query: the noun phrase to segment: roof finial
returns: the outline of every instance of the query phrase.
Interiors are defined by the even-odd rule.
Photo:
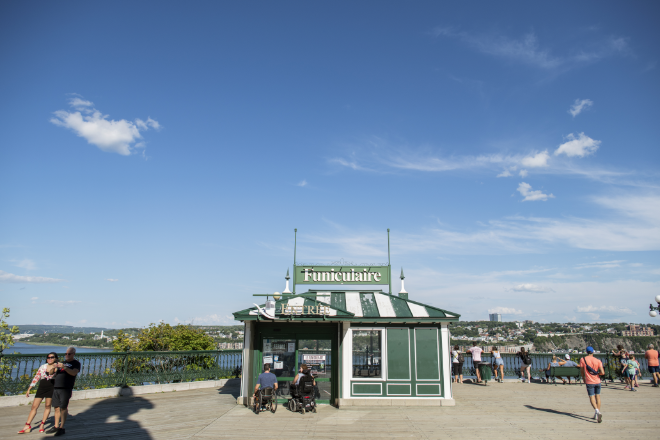
[[[404,277],[403,269],[401,267],[401,273],[400,277],[401,281],[401,291],[399,292],[399,296],[404,299],[408,299],[408,293],[405,289],[404,284],[405,275]]]
[[[287,267],[287,274],[285,278],[286,280],[286,286],[284,291],[282,291],[282,294],[288,293],[292,293],[289,288],[289,282],[290,278],[289,274],[289,270]]]

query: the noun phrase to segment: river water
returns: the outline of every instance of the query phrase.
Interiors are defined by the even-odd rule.
[[[68,345],[57,346],[53,345],[37,345],[21,342],[16,342],[13,346],[8,348],[3,351],[3,354],[10,354],[18,352],[22,354],[46,354],[50,352],[55,352],[59,354],[64,354]],[[111,352],[111,349],[93,348],[88,348],[76,347],[76,353],[101,352]]]

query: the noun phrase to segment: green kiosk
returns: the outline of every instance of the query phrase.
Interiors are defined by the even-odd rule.
[[[241,392],[238,402],[248,406],[258,376],[266,363],[271,364],[271,370],[278,378],[278,398],[281,405],[288,400],[290,386],[301,364],[306,363],[316,378],[317,387],[316,402],[339,406],[453,406],[449,352],[449,323],[458,321],[460,315],[410,299],[404,287],[404,274],[401,270],[401,290],[397,295],[391,294],[391,265],[355,265],[342,261],[327,265],[293,264],[293,291],[289,290],[289,274],[287,270],[285,291],[266,295],[266,303],[233,313],[234,318],[245,324]],[[300,285],[323,285],[337,288],[295,293]],[[369,289],[375,285],[389,285],[389,292]]]

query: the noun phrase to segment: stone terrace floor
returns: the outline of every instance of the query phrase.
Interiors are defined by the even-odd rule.
[[[652,388],[646,380],[636,392],[624,391],[622,385],[612,384],[603,388],[603,424],[598,424],[591,418],[593,414],[584,386],[510,383],[490,383],[486,386],[471,384],[455,385],[456,407],[391,407],[373,408],[353,407],[342,409],[322,405],[317,413],[293,414],[280,405],[276,414],[267,413],[255,414],[248,409],[235,403],[237,388],[205,389],[127,397],[73,401],[70,405],[71,416],[67,422],[65,439],[239,439],[360,439],[407,438],[423,439],[482,438],[486,440],[499,439],[647,439],[658,438],[658,404],[660,400],[660,388]],[[28,407],[0,408],[0,439],[16,438],[16,432],[21,429],[29,411]],[[35,430],[26,436],[32,439],[50,437]]]

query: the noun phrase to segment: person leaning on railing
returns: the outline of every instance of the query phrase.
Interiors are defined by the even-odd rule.
[[[463,378],[462,371],[464,360],[463,356],[459,352],[459,346],[455,345],[451,353],[452,361],[452,370],[454,377],[454,382],[459,383],[463,383]]]
[[[475,340],[472,345],[474,346],[467,350],[472,354],[472,362],[476,372],[477,379],[477,383],[481,383],[481,377],[479,369],[479,365],[482,362],[481,355],[483,351],[480,347],[477,346],[477,342]]]
[[[532,361],[528,351],[527,352],[523,346],[517,355],[521,360],[522,364],[520,369],[523,382],[524,382],[525,376],[524,374],[526,370],[528,378],[528,383],[531,383],[531,367]]]
[[[57,359],[57,355],[54,351],[47,355],[47,363],[40,366],[31,383],[26,393],[26,397],[28,397],[32,388],[38,383],[37,391],[25,426],[18,434],[28,433],[32,430],[31,423],[34,418],[41,403],[45,398],[45,408],[43,416],[39,426],[39,432],[45,432],[44,426],[50,414],[51,408],[51,402],[53,394],[53,379],[57,371],[56,363]]]

